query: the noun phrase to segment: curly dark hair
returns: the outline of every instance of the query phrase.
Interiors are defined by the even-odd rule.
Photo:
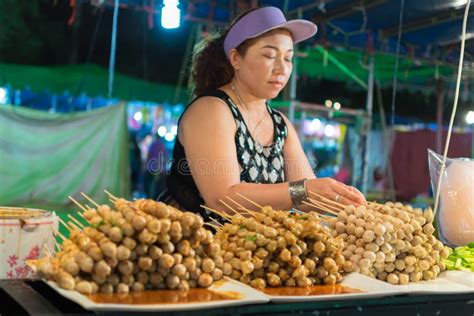
[[[223,47],[225,38],[231,28],[242,18],[251,12],[260,8],[258,7],[249,10],[238,16],[230,25],[219,32],[211,35],[204,39],[195,46],[194,53],[192,58],[191,75],[190,79],[192,95],[199,96],[209,91],[217,88],[230,82],[234,75],[234,70],[226,55]],[[245,41],[237,47],[237,50],[243,57],[247,50],[256,39],[250,39]]]

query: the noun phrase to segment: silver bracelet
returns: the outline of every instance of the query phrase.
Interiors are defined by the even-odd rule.
[[[289,183],[289,193],[294,207],[301,205],[304,200],[308,197],[306,189],[306,179],[296,181],[292,182]]]

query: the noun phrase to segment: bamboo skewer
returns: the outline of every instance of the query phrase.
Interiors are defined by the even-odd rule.
[[[252,204],[260,209],[262,209],[262,206],[248,198],[243,195],[239,193],[237,193],[235,194],[242,198],[248,202]]]
[[[233,199],[228,196],[225,197],[232,202],[240,208],[240,210],[246,211],[244,212],[254,217],[256,216],[254,214],[257,212],[248,209],[246,208],[242,205]]]
[[[76,224],[78,224],[76,225],[80,227],[78,228],[84,229],[85,227],[81,222],[74,217],[69,214],[67,216]]]
[[[69,221],[68,224],[69,225],[71,226],[73,230],[81,231],[81,229],[76,225],[72,222]]]
[[[343,209],[347,206],[343,204],[335,201],[331,200],[330,199],[323,196],[312,191],[308,191],[309,193],[314,195],[328,202],[338,206]]]
[[[321,212],[316,212],[318,213],[318,217],[319,217],[326,220],[330,220],[335,218],[335,217],[330,215],[319,213]]]
[[[327,214],[322,214],[320,210],[319,212],[319,209],[316,211],[318,216],[319,217],[323,219],[329,220],[334,218],[334,216],[326,215]],[[292,208],[295,210],[301,213],[301,214],[305,214],[306,213],[296,208]]]
[[[201,205],[201,207],[214,213],[218,215],[223,218],[228,219],[226,220],[231,221],[231,216],[227,214],[225,214],[219,211],[208,207],[204,205]]]
[[[303,201],[303,204],[316,208],[323,210],[323,211],[337,216],[337,213],[334,212],[330,210],[324,208],[324,207],[317,205],[314,204],[309,202]]]
[[[51,257],[53,256],[50,250],[49,251],[49,247],[45,244],[47,243],[44,243],[43,246],[45,253],[47,257]]]
[[[54,243],[56,247],[58,250],[59,251],[61,251],[63,249],[61,245],[55,240],[55,243]]]
[[[118,197],[115,196],[108,191],[104,189],[104,192],[108,195],[110,199],[114,200],[114,202],[119,199],[118,198]]]
[[[333,215],[338,216],[338,212],[340,211],[334,211],[333,209],[329,208],[323,203],[319,202],[315,200],[310,200],[310,202],[309,203],[316,207],[317,207],[327,213],[329,213]]]
[[[334,220],[334,217],[325,215],[324,214],[320,214],[318,215],[321,219],[320,221],[328,222],[332,220],[333,218]]]
[[[69,196],[69,199],[84,211],[86,211],[86,208],[82,205],[76,200],[71,196]]]
[[[314,208],[316,208],[318,213],[321,214],[321,208],[318,206],[313,204],[313,203],[305,201],[302,201],[303,204],[310,206]]]
[[[94,206],[98,207],[101,206],[97,203],[91,198],[84,193],[82,191],[80,194],[94,205]]]
[[[216,225],[213,225],[215,224],[208,222],[206,222],[203,224],[213,228],[217,231],[219,231],[222,229]]]
[[[62,239],[63,242],[67,240],[67,238],[58,231],[53,229],[52,230],[53,234],[56,237],[57,236],[61,237],[59,238]]]
[[[308,198],[308,200],[312,203],[324,206],[326,208],[333,211],[333,212],[337,212],[337,213],[341,211],[339,208],[333,206],[322,202],[311,198]]]
[[[70,233],[71,229],[66,223],[67,222],[65,222],[58,216],[59,221]]]
[[[238,214],[238,212],[228,204],[224,201],[221,199],[219,199],[220,204],[221,203],[231,210],[234,214]]]
[[[82,213],[78,212],[78,215],[84,219],[85,221],[89,222],[84,216]]]
[[[225,227],[224,226],[223,224],[219,222],[216,218],[209,216],[210,220],[211,218],[212,223],[216,225],[221,228]]]
[[[335,219],[336,219],[336,217],[325,214],[323,211],[317,210],[316,210],[319,220],[320,221],[324,220],[325,221],[329,221]]]

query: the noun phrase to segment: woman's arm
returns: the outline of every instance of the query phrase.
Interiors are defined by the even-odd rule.
[[[240,166],[237,159],[237,154],[234,140],[236,129],[235,121],[226,104],[218,98],[210,97],[204,97],[199,99],[187,110],[180,123],[179,138],[185,149],[186,156],[191,173],[198,189],[207,205],[212,208],[226,210],[225,206],[219,200],[229,202],[225,197],[230,197],[246,207],[256,209],[253,205],[245,201],[235,193],[239,193],[261,205],[269,205],[276,209],[290,209],[292,204],[288,189],[290,183],[266,184],[240,183]],[[312,179],[307,182],[307,187],[333,199],[333,186],[344,186],[333,179]],[[339,192],[345,189],[344,196],[348,196],[348,203],[355,204],[355,195],[345,188],[338,188]]]
[[[180,123],[179,138],[185,149],[186,156],[191,173],[198,189],[201,193],[204,200],[209,207],[219,209],[226,209],[219,199],[226,200],[227,195],[247,207],[253,206],[236,195],[237,192],[262,205],[270,205],[277,209],[291,209],[291,201],[288,191],[288,183],[266,184],[240,183],[240,166],[237,159],[237,154],[234,140],[236,129],[235,121],[227,106],[222,100],[212,97],[204,97],[197,100],[185,113]]]

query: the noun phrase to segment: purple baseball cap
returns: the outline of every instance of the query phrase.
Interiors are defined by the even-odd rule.
[[[246,40],[252,38],[254,38],[274,29],[281,28],[287,29],[291,32],[294,43],[298,43],[311,37],[317,33],[317,26],[313,23],[307,20],[299,19],[287,21],[283,13],[279,8],[273,7],[263,7],[249,13],[240,19],[229,31],[224,41],[224,49],[228,58],[229,56],[229,52],[232,48],[236,48]]]

